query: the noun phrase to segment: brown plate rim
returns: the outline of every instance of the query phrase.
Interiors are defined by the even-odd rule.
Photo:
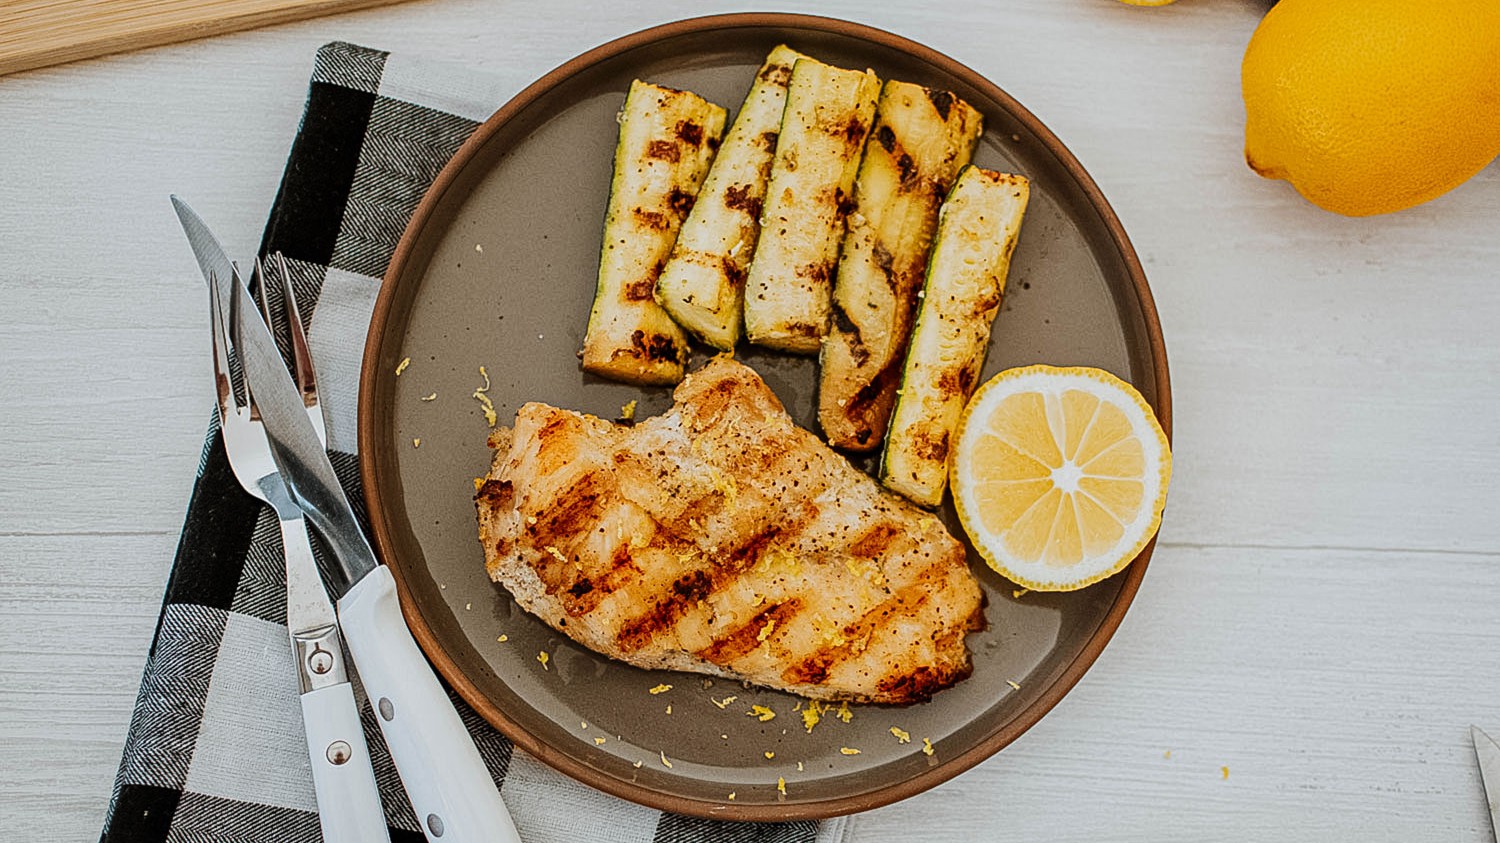
[[[1037,117],[994,83],[950,57],[907,38],[860,23],[815,15],[752,12],[701,16],[650,27],[602,44],[560,65],[522,90],[477,128],[443,168],[409,220],[384,278],[402,278],[421,232],[458,175],[503,125],[553,88],[591,66],[654,41],[709,30],[771,27],[808,29],[865,40],[920,58],[985,92],[1032,132],[1081,188],[1120,254],[1141,308],[1157,386],[1155,410],[1165,432],[1171,437],[1171,394],[1165,346],[1158,315],[1141,263],[1117,215],[1080,162]],[[1120,624],[1139,588],[1156,543],[1155,537],[1123,574],[1121,590],[1094,633],[1057,680],[1016,717],[969,748],[913,776],[873,791],[809,802],[755,805],[703,801],[662,792],[616,778],[579,762],[528,733],[482,693],[465,674],[420,614],[400,565],[390,565],[404,616],[412,633],[440,674],[471,707],[517,746],[561,772],[609,794],[661,810],[715,819],[751,821],[819,819],[876,809],[933,788],[987,759],[1032,727],[1072,689],[1097,658]],[[362,363],[358,400],[359,466],[375,548],[382,561],[393,559],[395,543],[377,475],[373,398],[378,354],[385,343],[396,284],[383,282],[374,307]]]

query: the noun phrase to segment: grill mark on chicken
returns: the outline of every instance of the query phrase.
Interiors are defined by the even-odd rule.
[[[859,538],[854,541],[849,550],[850,555],[862,558],[875,558],[887,551],[900,534],[894,527],[888,524],[877,524]]]
[[[828,677],[829,669],[831,665],[831,657],[827,647],[815,652],[782,673],[782,679],[790,684],[799,685],[809,684],[814,685],[823,683]]]
[[[620,544],[614,551],[606,568],[592,573],[579,572],[574,580],[562,593],[567,596],[562,597],[564,609],[570,617],[578,617],[594,611],[604,599],[611,595],[629,579],[642,573],[640,567],[634,563],[629,544]]]
[[[545,546],[569,546],[579,535],[585,535],[594,528],[601,514],[601,498],[611,485],[602,473],[596,471],[584,475],[558,497],[545,515],[537,519],[537,523],[528,527],[534,540]]]
[[[818,683],[824,681],[832,670],[843,662],[862,653],[875,638],[900,615],[912,613],[922,608],[929,598],[927,570],[913,582],[875,606],[856,619],[833,630],[830,634],[842,639],[841,643],[830,642],[806,655],[803,660],[783,673],[783,678],[792,683]]]
[[[672,583],[669,593],[663,596],[647,614],[624,624],[616,637],[616,642],[624,652],[629,653],[640,649],[657,637],[666,633],[692,608],[709,595],[713,589],[713,578],[707,570],[697,570],[683,575]]]
[[[878,687],[884,693],[915,701],[924,701],[930,699],[933,693],[950,683],[968,675],[969,669],[961,670],[961,675],[943,674],[929,666],[920,666],[910,673],[891,675],[881,680]]]
[[[714,664],[727,665],[743,657],[761,646],[770,642],[777,627],[782,627],[801,610],[802,601],[796,597],[783,602],[768,606],[750,619],[717,639],[708,647],[698,651],[696,655]]]
[[[980,622],[980,595],[959,544],[929,516],[887,493],[807,432],[796,427],[753,370],[721,357],[682,383],[673,410],[628,427],[533,403],[521,408],[514,432],[491,439],[502,450],[476,496],[488,573],[507,587],[521,606],[589,648],[640,666],[694,671],[737,678],[818,698],[900,703],[922,699],[967,673],[969,659],[962,636]]]
[[[769,545],[780,533],[780,529],[776,527],[771,527],[754,534],[742,544],[731,551],[728,557],[729,566],[736,570],[743,570],[757,563]]]
[[[709,598],[717,592],[738,581],[742,574],[759,564],[766,550],[781,532],[776,526],[752,534],[744,542],[716,560],[709,560],[711,565],[680,577],[673,585],[671,595],[645,615],[625,624],[617,639],[621,646],[628,651],[642,647],[653,637],[668,634],[692,606]],[[686,551],[680,555],[700,558],[692,551]]]

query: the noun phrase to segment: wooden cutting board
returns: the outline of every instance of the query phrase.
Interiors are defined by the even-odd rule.
[[[0,75],[114,53],[391,3],[401,0],[0,0]]]

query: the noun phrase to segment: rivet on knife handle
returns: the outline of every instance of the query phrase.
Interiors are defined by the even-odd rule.
[[[519,843],[519,836],[489,772],[461,719],[409,632],[399,608],[392,574],[382,565],[354,586],[337,604],[345,638],[366,691],[375,706],[379,724],[413,808],[428,840],[443,843]]]

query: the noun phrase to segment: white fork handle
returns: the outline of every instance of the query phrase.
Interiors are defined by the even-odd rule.
[[[433,843],[521,843],[515,827],[490,774],[463,723],[411,635],[401,615],[391,571],[381,564],[349,590],[337,603],[341,626],[362,682],[375,708],[376,717],[424,834]]]
[[[345,663],[337,629],[329,629],[336,619],[319,577],[304,520],[298,512],[294,518],[280,518],[289,594],[288,615],[294,656],[298,663],[300,702],[324,843],[389,843],[388,829],[352,687],[345,677]],[[309,643],[324,657],[320,670],[314,668]]]
[[[388,829],[351,685],[346,682],[305,692],[300,698],[316,793],[324,843],[377,843],[389,840]]]

